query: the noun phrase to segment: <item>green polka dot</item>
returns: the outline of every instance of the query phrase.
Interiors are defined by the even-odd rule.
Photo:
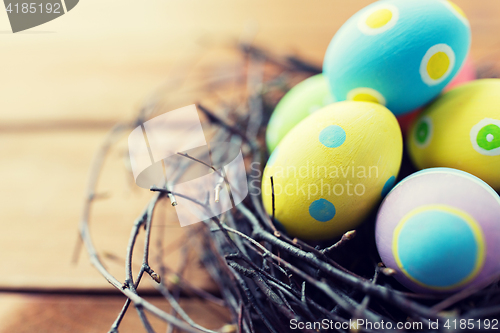
[[[500,148],[500,127],[494,124],[489,124],[480,129],[477,135],[477,139],[476,140],[479,147],[485,150],[489,151],[495,149]]]
[[[417,142],[424,145],[429,135],[429,131],[430,131],[428,122],[422,121],[417,125],[415,136]]]

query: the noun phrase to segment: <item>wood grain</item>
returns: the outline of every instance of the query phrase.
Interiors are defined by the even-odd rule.
[[[346,19],[370,1],[320,1],[308,2],[220,1],[208,3],[201,1],[154,1],[135,6],[114,1],[104,3],[88,0],[79,5],[67,15],[32,31],[55,31],[51,33],[0,34],[6,49],[2,54],[0,85],[0,146],[2,185],[0,192],[2,207],[0,211],[0,266],[17,268],[9,273],[0,275],[0,288],[108,288],[108,284],[92,269],[84,255],[77,266],[70,264],[88,171],[92,156],[109,128],[116,121],[130,118],[149,94],[161,88],[174,109],[206,98],[191,92],[174,102],[179,93],[169,93],[169,86],[161,85],[175,74],[184,73],[194,84],[202,79],[197,72],[213,77],[232,73],[202,71],[213,65],[235,61],[234,54],[226,51],[224,45],[240,36],[253,25],[259,28],[254,40],[275,52],[295,51],[319,64],[331,36]],[[127,148],[123,145],[113,155],[115,165],[108,166],[102,193],[115,189],[113,196],[97,204],[92,228],[101,251],[123,257],[131,224],[150,194],[132,186],[120,156]],[[485,62],[498,60],[500,39],[495,32],[500,31],[500,3],[496,0],[477,2],[462,0],[457,2],[469,16],[473,32],[472,57]],[[111,263],[111,269],[118,275],[123,274],[119,263]]]
[[[95,149],[103,139],[103,133],[98,131],[85,133],[76,132],[12,133],[0,135],[1,139],[16,144],[0,146],[0,154],[11,157],[5,162],[0,164],[0,173],[7,176],[3,182],[3,190],[10,195],[3,197],[2,224],[0,262],[4,267],[14,267],[10,274],[0,274],[0,286],[5,289],[106,289],[112,287],[90,266],[85,252],[81,251],[77,265],[72,262],[74,250],[78,239],[77,231],[90,161]],[[124,276],[124,258],[131,228],[135,219],[139,215],[151,196],[151,192],[136,187],[130,174],[126,168],[126,147],[124,139],[111,153],[102,174],[102,179],[97,194],[102,197],[96,201],[91,216],[91,227],[95,244],[103,258],[110,257],[115,259],[105,261],[114,275],[123,280]],[[163,227],[157,224],[153,231],[154,243],[159,236],[165,246],[185,237],[186,230],[181,228],[173,211],[161,209],[169,204],[164,201],[157,213],[162,215]],[[195,260],[190,267],[194,270],[188,276],[197,286],[210,289],[212,284]],[[176,269],[180,262],[179,252],[169,252],[164,258],[170,269]],[[137,264],[141,263],[141,252],[136,251]],[[137,249],[142,249],[140,236]],[[154,261],[152,257],[151,262],[154,269]]]
[[[164,84],[174,74],[183,73],[195,80],[194,73],[213,64],[234,62],[233,54],[224,50],[242,36],[254,36],[254,42],[279,53],[294,52],[320,65],[326,48],[335,31],[355,12],[372,1],[318,0],[314,1],[284,0],[217,0],[211,1],[189,0],[109,1],[85,0],[63,17],[23,33],[11,35],[5,12],[0,11],[0,39],[2,46],[0,69],[0,206],[0,290],[112,290],[91,265],[83,252],[77,265],[72,263],[72,255],[77,236],[77,228],[88,171],[92,156],[107,132],[116,121],[131,119],[151,93],[163,87],[163,93],[173,98]],[[112,297],[96,298],[10,295],[0,295],[1,303],[10,305],[0,308],[3,332],[66,332],[106,331],[124,300]],[[124,279],[123,259],[132,222],[150,197],[149,193],[134,187],[122,161],[126,146],[123,142],[112,154],[98,193],[111,195],[97,202],[93,215],[92,229],[96,244],[113,274]],[[500,47],[500,2],[496,0],[454,0],[470,18],[473,35],[471,57],[479,65],[499,65]],[[199,287],[210,290],[215,287],[194,258],[187,277]],[[190,311],[216,328],[224,322],[213,319],[213,310],[195,303]],[[158,233],[167,244],[186,236],[182,228],[169,227]],[[173,252],[165,260],[173,269],[180,263],[180,254]],[[129,327],[120,332],[136,332],[140,327],[136,318],[127,322]],[[184,96],[183,101],[198,102],[203,96]],[[165,212],[165,220],[176,225],[175,216]]]
[[[367,0],[345,1],[341,0],[289,1],[239,0],[198,1],[151,0],[146,3],[136,2],[86,0],[65,16],[34,29],[14,35],[6,33],[9,29],[6,13],[0,11],[0,38],[3,50],[2,54],[0,88],[0,117],[2,125],[39,120],[53,121],[62,119],[115,121],[121,119],[130,119],[141,102],[165,81],[169,74],[188,59],[197,59],[201,54],[209,58],[211,50],[255,31],[255,42],[269,47],[278,52],[295,52],[320,64],[329,41],[337,29],[355,12],[371,2]],[[497,0],[455,0],[470,18],[473,34],[472,57],[478,61],[500,52],[499,25],[500,5]]]
[[[125,301],[124,297],[114,296],[30,295],[8,294],[0,294],[0,304],[9,304],[9,309],[4,310],[0,305],[0,333],[30,333],[34,332],[41,333],[68,332],[77,333],[98,333],[107,332],[111,326]],[[230,322],[230,318],[226,310],[216,305],[198,300],[182,299],[180,304],[196,323],[213,330],[219,329]],[[125,316],[120,327],[120,333],[135,333],[145,331],[135,309],[131,307]],[[149,314],[148,318],[156,332],[165,332],[167,325],[155,317]],[[147,301],[164,310],[169,311],[164,301],[158,297],[147,297]]]

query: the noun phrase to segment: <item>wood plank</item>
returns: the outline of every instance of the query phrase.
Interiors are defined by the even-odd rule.
[[[13,332],[20,333],[28,332],[47,333],[63,333],[67,332],[78,333],[107,332],[119,313],[125,301],[124,297],[117,296],[53,295],[17,294],[1,293],[0,298],[0,333],[9,333]],[[181,299],[180,304],[186,312],[196,323],[213,330],[219,329],[230,322],[230,317],[226,310],[216,305],[198,300]],[[145,331],[135,309],[131,306],[123,319],[119,332],[124,333],[134,333]],[[152,315],[147,316],[156,332],[165,332],[167,325]],[[166,301],[159,297],[150,297],[146,300],[165,311],[169,311],[170,307]]]
[[[91,158],[106,134],[100,131],[80,132],[0,133],[0,142],[9,143],[0,145],[0,156],[9,156],[0,165],[0,173],[3,177],[1,194],[2,208],[0,212],[0,267],[10,268],[8,273],[0,274],[0,289],[78,289],[83,290],[112,288],[102,276],[90,265],[86,252],[82,251],[78,264],[72,264],[73,250],[78,239],[77,234],[78,226]],[[111,272],[123,282],[125,273],[124,262],[128,240],[133,223],[153,194],[147,190],[138,188],[126,168],[126,136],[116,149],[111,150],[109,161],[105,166],[98,192],[105,197],[96,201],[91,216],[91,229],[96,247]],[[157,214],[162,214],[163,228],[156,224],[152,234],[152,252],[157,251],[154,245],[160,237],[165,247],[185,239],[187,230],[196,226],[181,228],[172,210],[159,209]],[[192,252],[186,278],[197,287],[213,291],[213,283],[199,265]],[[176,269],[184,260],[179,251],[169,250],[163,258],[171,269]],[[143,239],[140,235],[135,254],[136,263],[141,264]],[[153,256],[151,260],[152,268],[158,267]],[[151,283],[145,280],[144,287],[151,288]],[[166,201],[159,206],[169,206]]]
[[[294,51],[320,64],[329,39],[346,19],[371,1],[346,2],[341,0],[329,0],[311,2],[278,0],[271,2],[217,0],[215,4],[198,1],[151,1],[146,5],[134,6],[113,0],[106,2],[90,0],[80,3],[69,15],[28,32],[15,35],[0,33],[3,47],[0,83],[0,143],[2,186],[0,192],[0,227],[0,266],[13,268],[8,273],[0,275],[0,288],[91,289],[110,288],[104,279],[91,267],[84,255],[77,266],[70,264],[86,180],[91,158],[104,136],[104,130],[120,119],[130,119],[145,98],[182,64],[191,70],[188,75],[193,83],[200,78],[194,72],[212,64],[234,62],[234,54],[219,48],[243,33],[251,21],[259,25],[255,41],[278,53]],[[115,256],[116,260],[108,260],[109,269],[123,280],[123,258],[132,222],[151,195],[132,186],[123,166],[121,155],[126,147],[123,143],[113,154],[114,159],[100,189],[102,193],[114,192],[110,198],[97,202],[91,227],[99,250]],[[472,56],[479,62],[490,61],[497,63],[500,52],[500,19],[500,2],[493,0],[480,1],[456,0],[470,18],[473,32]],[[196,285],[209,289],[214,287],[205,274],[195,268],[192,274]],[[192,93],[170,104],[181,107],[205,97]],[[166,228],[165,243],[172,242],[184,234],[175,228]],[[8,30],[5,13],[0,10],[0,31]],[[172,254],[171,265],[178,266],[178,254]]]
[[[96,120],[108,122],[131,118],[144,99],[164,82],[172,71],[186,63],[192,68],[200,57],[209,57],[213,49],[235,39],[256,26],[255,42],[267,46],[277,52],[296,52],[320,64],[329,41],[339,27],[356,11],[368,4],[370,0],[346,1],[340,0],[294,1],[280,0],[272,1],[256,0],[237,1],[225,0],[209,1],[150,1],[146,4],[124,3],[118,0],[101,1],[88,0],[80,3],[67,15],[31,30],[13,35],[8,33],[9,27],[5,11],[0,11],[0,38],[2,42],[2,56],[0,86],[0,122],[2,126],[23,122],[71,120],[75,121]],[[500,54],[500,38],[497,33],[500,29],[500,3],[496,0],[456,0],[470,18],[473,34],[472,58],[480,62],[486,57]]]
[[[112,287],[91,267],[84,252],[77,264],[72,264],[72,255],[77,236],[77,228],[90,161],[108,129],[118,120],[131,119],[146,98],[182,67],[195,71],[213,64],[235,61],[233,55],[219,48],[257,26],[254,42],[280,53],[295,52],[320,65],[329,41],[337,29],[355,12],[372,1],[319,0],[315,1],[263,0],[166,1],[153,0],[141,5],[115,0],[85,0],[66,16],[24,33],[10,35],[6,13],[0,10],[0,38],[2,45],[2,62],[0,66],[0,172],[2,176],[0,194],[0,265],[5,270],[0,276],[0,289],[21,290],[110,291]],[[90,296],[36,295],[0,293],[0,332],[106,332],[125,300],[122,296]],[[132,223],[152,195],[133,186],[123,164],[122,154],[125,147],[124,142],[114,151],[98,193],[111,195],[97,202],[93,212],[92,229],[96,244],[110,271],[120,279],[124,277],[123,259]],[[500,51],[500,2],[496,0],[454,0],[470,18],[473,35],[471,55],[478,65],[490,63],[498,66]],[[197,323],[216,330],[230,320],[225,310],[194,300],[184,300],[183,306]],[[162,238],[164,245],[185,239],[185,232],[176,225],[175,215],[160,209],[168,226],[154,229],[154,239]],[[195,285],[208,291],[215,288],[205,271],[201,270],[193,253],[186,278]],[[120,332],[142,332],[142,325],[132,308],[125,318]],[[175,270],[182,258],[179,252],[169,252],[163,259]],[[151,316],[152,324],[159,331],[165,330],[165,325]],[[199,100],[202,96],[184,97],[180,106]],[[155,298],[152,302],[166,310],[166,302]],[[143,287],[152,288],[147,276]]]

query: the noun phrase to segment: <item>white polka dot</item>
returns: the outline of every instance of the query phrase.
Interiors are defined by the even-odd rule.
[[[468,20],[464,15],[462,11],[462,13],[457,10],[458,6],[457,6],[453,3],[447,0],[441,0],[442,3],[458,18],[468,27],[470,27],[470,24]]]
[[[421,62],[420,69],[420,74],[423,81],[429,86],[433,86],[438,84],[444,81],[451,73],[455,65],[455,54],[451,47],[446,44],[436,44],[428,49]],[[437,79],[433,79],[429,74],[427,68],[429,62],[433,56],[440,52],[445,53],[448,57],[449,62],[447,70]]]
[[[485,118],[480,121],[475,125],[472,128],[470,132],[470,140],[474,149],[479,153],[483,155],[490,156],[496,156],[500,155],[500,148],[497,148],[489,150],[484,149],[480,147],[477,141],[478,135],[482,128],[488,125],[495,125],[500,127],[500,120],[489,118]],[[486,137],[487,142],[491,142],[495,139],[493,134],[489,133]]]
[[[385,4],[380,4],[382,5],[375,6],[369,9],[362,13],[358,21],[358,28],[363,34],[368,35],[376,35],[384,32],[389,30],[395,26],[399,18],[399,11],[397,7],[393,5]],[[390,11],[392,15],[391,19],[385,24],[378,28],[373,28],[367,25],[367,20],[371,14],[384,9],[386,9]]]

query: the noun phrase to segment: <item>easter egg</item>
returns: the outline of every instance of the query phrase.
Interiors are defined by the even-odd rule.
[[[397,118],[399,124],[403,134],[407,133],[411,125],[423,110],[423,108],[418,108],[418,109],[411,112],[398,117]]]
[[[332,96],[329,90],[328,83],[325,77],[321,74],[317,74],[299,83],[287,92],[277,105],[270,119],[266,133],[266,143],[270,152],[272,152],[284,136],[298,123],[303,119],[320,108],[333,102]]]
[[[458,86],[468,82],[476,79],[476,72],[471,59],[467,57],[462,68],[452,81],[447,85],[443,91],[448,91]],[[423,110],[423,108],[420,108],[409,113],[397,117],[399,123],[403,134],[407,133],[411,125],[418,116]]]
[[[375,230],[377,248],[382,260],[387,267],[396,270],[395,278],[406,287],[416,292],[439,293],[454,292],[467,287],[484,283],[500,272],[500,198],[494,190],[480,179],[466,172],[449,168],[430,168],[415,173],[407,177],[395,186],[384,200],[378,212]]]
[[[463,84],[476,79],[477,77],[476,71],[474,66],[470,57],[467,57],[462,67],[458,73],[453,79],[445,88],[444,90],[445,92],[457,87]]]
[[[324,59],[323,70],[328,79],[333,96],[337,100],[360,100],[373,101],[384,105],[396,115],[402,115],[424,105],[436,97],[458,72],[464,62],[470,46],[470,29],[469,24],[462,10],[450,1],[444,0],[382,0],[369,5],[352,16],[339,30],[330,42]]]
[[[414,123],[408,134],[407,144],[409,152],[413,162],[418,168],[441,167],[449,167],[466,171],[482,179],[495,189],[500,191],[500,79],[481,79],[460,86],[442,95],[425,110]]]
[[[265,209],[269,215],[273,216],[273,202],[272,189],[274,189],[274,219],[292,236],[308,240],[319,240],[332,238],[356,227],[392,187],[399,171],[402,157],[402,137],[397,121],[392,113],[381,104],[366,102],[344,101],[326,106],[306,118],[292,129],[283,139],[271,155],[264,170],[262,184],[262,196]]]

